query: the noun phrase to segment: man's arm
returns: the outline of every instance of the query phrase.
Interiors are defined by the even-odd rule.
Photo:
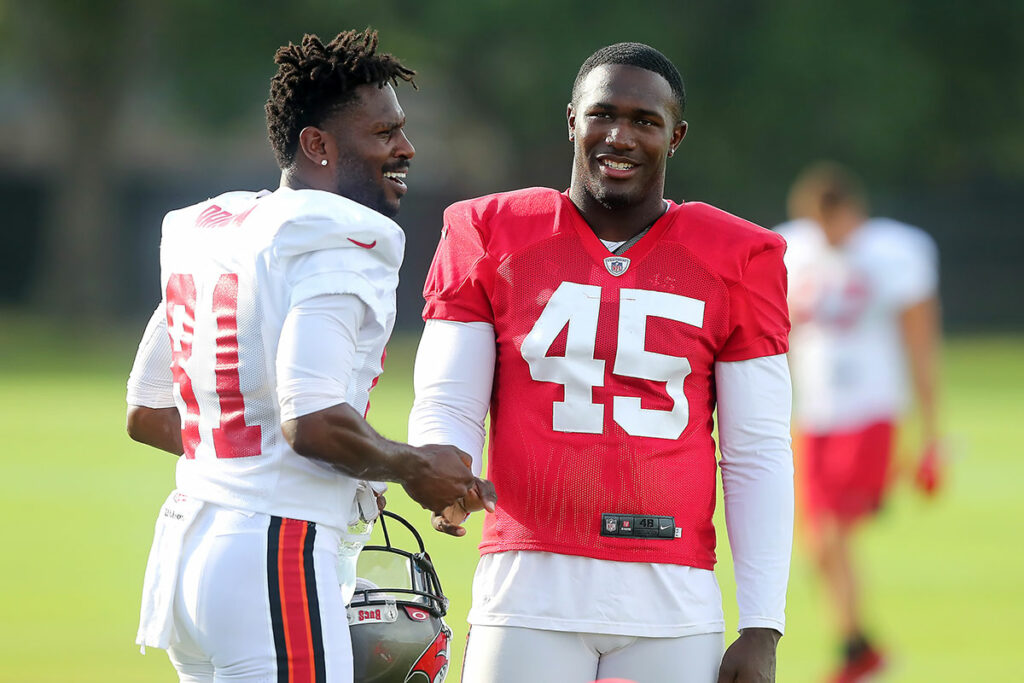
[[[340,404],[283,422],[281,431],[296,453],[320,461],[355,479],[396,482],[402,485],[411,498],[433,512],[439,512],[467,495],[474,481],[471,469],[472,459],[454,446],[436,445],[416,447],[386,439],[379,434],[347,403]]]
[[[905,354],[909,363],[913,385],[919,409],[922,430],[921,453],[915,466],[914,481],[918,488],[928,495],[932,495],[938,490],[942,480],[942,458],[938,420],[938,381],[939,349],[941,338],[940,307],[937,295],[907,306],[901,313],[900,319]]]
[[[940,310],[938,297],[931,296],[904,309],[901,313],[901,324],[906,355],[910,366],[911,376],[921,415],[922,427],[922,442],[926,449],[937,442],[939,434],[937,412],[937,385],[940,336]]]
[[[356,410],[346,402],[359,330],[370,313],[362,300],[351,294],[317,296],[300,302],[288,312],[279,341],[276,362],[283,435],[296,453],[324,463],[340,472],[357,479],[397,482],[423,507],[438,512],[466,495],[474,481],[470,468],[472,458],[453,446],[416,447],[386,439],[374,430]]]
[[[141,340],[127,386],[127,399],[126,430],[132,439],[176,455],[181,455],[183,451],[179,413],[174,403],[173,392],[173,379],[170,368],[171,358],[171,349],[166,327],[165,305],[161,302],[151,317]]]
[[[176,407],[170,408],[150,408],[145,406],[129,405],[126,418],[126,428],[130,437],[134,440],[164,451],[177,455],[183,454],[180,415]]]
[[[421,338],[414,371],[415,399],[409,422],[409,441],[414,444],[445,443],[457,445],[473,457],[473,472],[478,476],[482,469],[482,453],[485,436],[484,421],[489,408],[496,354],[494,329],[489,323],[428,320]],[[478,477],[470,494],[431,519],[436,530],[462,537],[466,532],[462,524],[471,512],[481,510],[493,511],[496,499],[492,483]]]
[[[775,647],[785,628],[784,610],[792,546],[794,503],[790,426],[791,388],[788,365],[784,354],[742,361],[715,364],[718,401],[719,436],[722,454],[721,464],[726,517],[736,576],[740,636],[730,647],[723,658],[719,682],[773,681],[775,673]]]

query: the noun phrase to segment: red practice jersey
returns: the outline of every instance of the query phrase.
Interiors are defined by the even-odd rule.
[[[624,561],[675,563],[708,569],[714,566],[715,532],[712,524],[716,487],[715,443],[712,437],[716,361],[738,361],[786,352],[789,326],[786,299],[785,242],[777,235],[703,203],[673,204],[641,239],[620,256],[613,256],[587,225],[565,193],[535,188],[457,203],[446,210],[441,240],[425,286],[425,319],[491,322],[495,330],[497,348],[487,474],[498,490],[497,512],[486,517],[480,552],[536,550]],[[666,540],[602,536],[602,513],[673,516],[678,537]]]

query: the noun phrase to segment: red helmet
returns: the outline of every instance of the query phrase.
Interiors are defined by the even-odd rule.
[[[443,683],[449,667],[451,631],[443,619],[447,611],[448,603],[419,533],[404,518],[385,510],[379,520],[386,545],[366,545],[359,554],[355,592],[348,606],[348,620],[352,643],[355,683]],[[418,545],[419,551],[412,553],[393,546],[385,518],[391,518],[407,528]]]

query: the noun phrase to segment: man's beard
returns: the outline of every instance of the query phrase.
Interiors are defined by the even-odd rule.
[[[635,199],[627,193],[620,193],[609,191],[607,187],[596,183],[592,190],[592,195],[597,202],[606,209],[613,210],[625,209],[635,204]]]
[[[346,184],[346,179],[339,177],[336,181],[339,194],[367,207],[389,218],[394,218],[398,213],[399,208],[397,203],[389,202],[384,188],[369,180],[355,184]]]

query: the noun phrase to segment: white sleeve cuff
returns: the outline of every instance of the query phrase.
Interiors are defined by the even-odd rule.
[[[774,629],[783,635],[785,631],[785,620],[781,620],[763,617],[747,616],[749,617],[741,617],[738,621],[738,630],[742,630],[750,628],[763,628]]]
[[[162,301],[151,316],[139,345],[137,354],[127,384],[126,400],[129,405],[160,409],[174,407],[173,378],[171,371],[172,355],[170,341],[167,331],[165,305]]]

